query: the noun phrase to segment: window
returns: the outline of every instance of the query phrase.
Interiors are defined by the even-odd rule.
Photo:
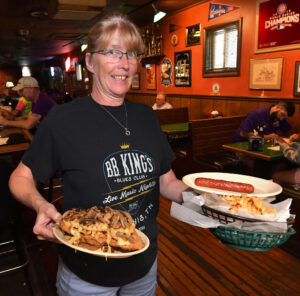
[[[239,76],[240,58],[241,28],[241,20],[240,20],[229,23],[210,27],[204,29],[204,39],[205,37],[204,46],[204,58],[203,77],[228,76]]]

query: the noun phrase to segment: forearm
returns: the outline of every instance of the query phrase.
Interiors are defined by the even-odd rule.
[[[7,120],[7,118],[4,122],[3,120],[3,124],[4,126],[17,127],[26,129],[30,129],[34,127],[35,125],[35,123],[27,118],[28,119],[14,120]]]
[[[178,180],[172,170],[171,171],[164,175],[160,177],[160,192],[163,197],[169,200],[171,200],[181,204],[183,202],[182,193],[184,191],[188,188],[181,180]]]
[[[35,182],[26,177],[19,175],[15,170],[11,176],[9,182],[9,186],[12,193],[15,198],[22,203],[28,207],[38,212],[39,209],[42,204],[48,203],[41,195],[38,191],[36,187]]]
[[[164,198],[176,202],[180,204],[183,203],[183,199],[182,194],[188,187],[181,181],[177,179],[177,180],[170,183],[170,186],[166,187],[163,188],[165,189],[161,189],[160,192]]]
[[[291,161],[295,163],[300,164],[300,146],[296,144],[293,144],[292,146],[283,143],[283,144],[280,145],[282,151],[285,157]]]

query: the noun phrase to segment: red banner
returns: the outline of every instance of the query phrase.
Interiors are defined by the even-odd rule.
[[[257,5],[258,5],[257,44],[256,48],[258,52],[260,51],[264,51],[285,50],[300,47],[300,1],[288,0],[284,1],[280,0],[272,0],[264,2],[260,1]]]

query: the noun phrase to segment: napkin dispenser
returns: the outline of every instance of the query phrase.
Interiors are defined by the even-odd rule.
[[[248,143],[248,150],[253,151],[263,151],[263,138],[259,136],[251,136],[250,138],[249,136]]]

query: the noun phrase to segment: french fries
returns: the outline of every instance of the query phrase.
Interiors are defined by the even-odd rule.
[[[240,209],[238,208],[242,208],[244,209],[250,213],[261,215],[277,213],[276,209],[273,208],[269,206],[262,202],[262,201],[259,197],[255,196],[247,196],[247,194],[242,193],[241,196],[223,195],[219,195],[220,198],[227,202],[233,207],[229,209],[236,212]]]

